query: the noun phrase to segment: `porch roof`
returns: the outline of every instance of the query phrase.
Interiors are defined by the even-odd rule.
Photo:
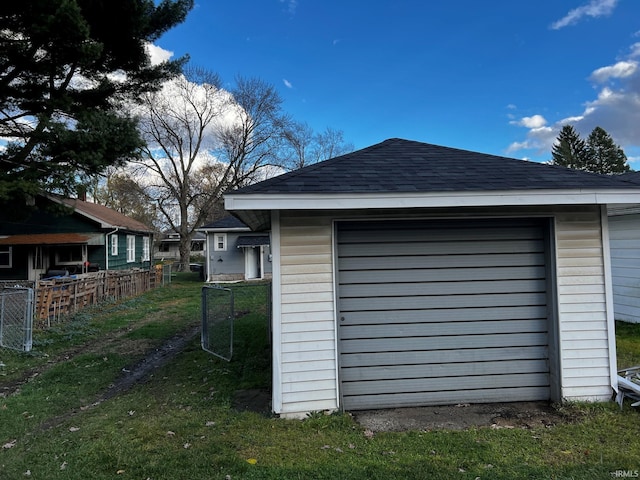
[[[55,245],[78,244],[88,244],[91,237],[90,235],[75,233],[50,233],[48,234],[26,234],[12,235],[0,238],[0,245]]]

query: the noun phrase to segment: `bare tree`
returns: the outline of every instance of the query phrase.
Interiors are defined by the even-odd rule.
[[[218,176],[224,177],[225,166],[217,163],[211,153],[215,147],[215,134],[216,122],[220,120],[228,107],[230,98],[220,87],[220,81],[217,75],[201,69],[191,69],[185,74],[166,84],[161,91],[147,94],[141,107],[137,109],[141,134],[146,143],[142,158],[135,162],[134,173],[137,182],[143,189],[146,196],[153,201],[165,225],[180,234],[180,262],[184,267],[189,261],[191,240],[202,216],[206,216],[207,201],[215,202],[221,193],[219,188],[208,188],[213,184],[220,185]],[[212,176],[216,179],[205,183],[203,179]]]
[[[351,152],[355,149],[354,144],[344,141],[344,135],[342,131],[327,127],[324,131],[316,135],[316,139],[315,139],[317,151],[316,157],[317,161],[321,161]]]
[[[263,178],[268,166],[278,165],[282,129],[289,122],[282,112],[282,100],[273,86],[259,79],[239,77],[232,92],[233,98],[236,105],[237,121],[223,126],[218,133],[219,147],[216,151],[217,156],[231,168],[225,187],[232,188],[243,186]]]
[[[154,202],[148,197],[144,187],[124,171],[121,171],[110,167],[99,182],[92,186],[92,195],[95,202],[113,209],[129,217],[139,221],[159,232],[160,228],[158,222],[156,207]]]
[[[320,133],[315,133],[311,127],[305,122],[290,121],[285,127],[282,134],[283,146],[283,165],[290,169],[296,169],[350,152],[354,149],[353,145],[345,142],[343,132],[329,127],[324,131]]]
[[[161,92],[146,95],[142,109],[138,111],[141,133],[146,142],[143,159],[136,162],[136,177],[147,197],[153,200],[166,225],[180,235],[180,262],[184,268],[189,262],[191,242],[195,230],[220,209],[222,195],[226,190],[247,184],[259,177],[261,168],[272,162],[277,134],[282,123],[280,112],[281,101],[273,87],[259,80],[251,79],[239,79],[236,87],[231,93],[221,89],[218,75],[202,69],[191,69],[183,76],[167,84]]]
[[[315,161],[314,142],[316,137],[311,127],[305,122],[299,122],[291,121],[283,131],[283,164],[291,169],[301,168]]]

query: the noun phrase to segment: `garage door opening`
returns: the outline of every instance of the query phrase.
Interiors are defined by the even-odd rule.
[[[336,223],[340,385],[342,407],[347,410],[462,403],[547,400],[551,397],[550,364],[550,300],[550,223],[548,219],[501,219],[497,220],[380,221],[342,222]]]

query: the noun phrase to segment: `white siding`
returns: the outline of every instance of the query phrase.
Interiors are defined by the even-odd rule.
[[[282,407],[280,413],[285,416],[298,416],[312,410],[329,410],[338,408],[337,392],[335,319],[334,308],[334,282],[332,264],[332,223],[330,218],[321,216],[311,216],[287,215],[283,213],[280,218],[280,270],[281,325],[280,336],[282,392]]]
[[[640,324],[640,214],[632,214],[610,217],[609,221],[610,243],[612,268],[614,308],[616,319]]]
[[[556,218],[556,243],[558,306],[560,330],[561,372],[561,395],[564,400],[607,400],[611,398],[610,357],[608,331],[607,306],[602,233],[599,207],[594,207],[578,209],[573,213],[557,213]]]

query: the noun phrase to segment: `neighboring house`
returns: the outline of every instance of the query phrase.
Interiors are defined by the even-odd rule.
[[[208,254],[205,269],[205,279],[210,282],[219,281],[252,280],[270,278],[272,272],[269,233],[254,233],[245,223],[230,215],[219,220],[201,227],[200,231],[206,233],[206,247]]]
[[[150,247],[152,243],[152,232],[147,226],[104,206],[76,199],[68,199],[49,195],[36,197],[34,207],[29,216],[18,222],[11,222],[0,212],[0,279],[11,280],[38,280],[52,272],[60,274],[68,273],[73,274],[99,270],[114,270],[150,267]],[[47,207],[52,205],[68,207],[54,214]]]
[[[617,374],[606,204],[640,203],[640,188],[619,179],[548,165],[398,139],[390,140],[228,193],[224,206],[255,230],[270,229],[273,260],[273,411],[284,416],[299,417],[315,410],[388,408],[440,404],[551,400],[609,400],[617,386]]]
[[[179,233],[173,231],[165,232],[162,237],[158,242],[154,250],[154,259],[162,261],[172,260],[177,262],[180,258],[180,253],[179,249],[180,237]],[[191,241],[191,255],[199,255],[206,256],[205,243],[206,238],[203,233],[196,231]]]
[[[640,323],[640,204],[627,204],[609,207],[609,218],[610,240],[613,284],[613,296],[615,315],[615,319],[635,323]],[[618,178],[640,185],[640,172],[630,172],[618,176]]]

